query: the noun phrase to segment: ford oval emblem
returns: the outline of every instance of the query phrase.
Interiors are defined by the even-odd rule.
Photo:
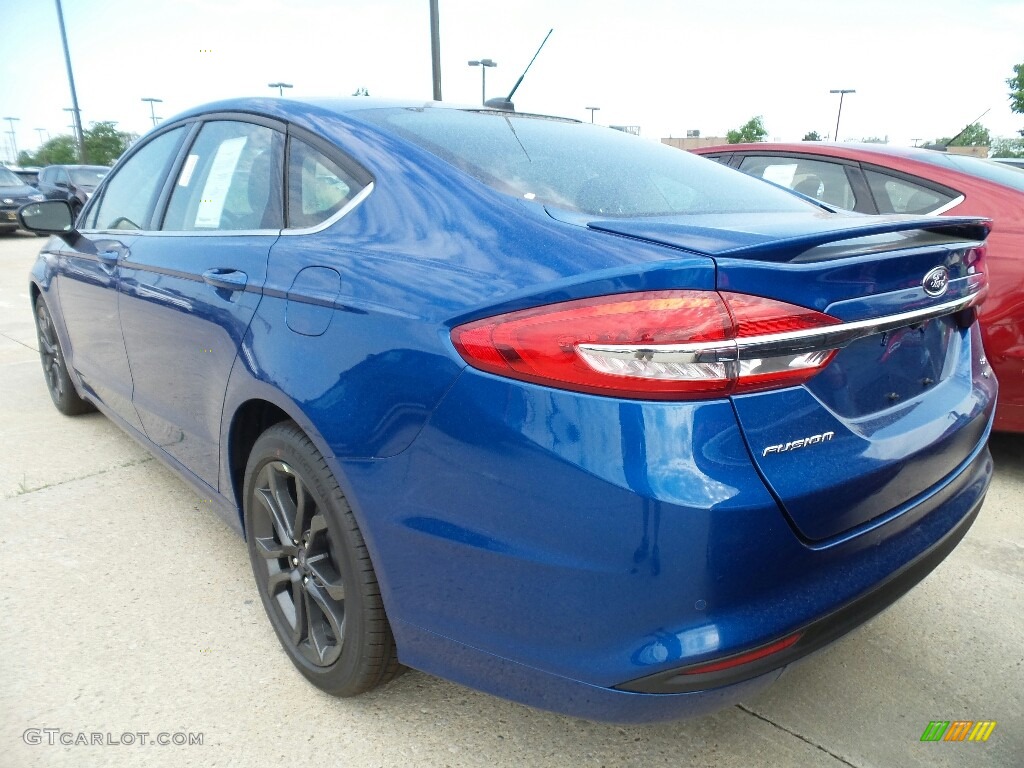
[[[950,281],[949,272],[945,266],[938,266],[927,273],[922,281],[922,285],[926,294],[931,297],[937,297],[941,296],[947,291]]]

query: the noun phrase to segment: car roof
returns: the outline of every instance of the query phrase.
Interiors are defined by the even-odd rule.
[[[582,122],[577,119],[551,115],[542,115],[523,112],[509,112],[491,109],[481,105],[427,100],[403,99],[387,99],[360,96],[356,97],[315,97],[301,100],[297,99],[266,97],[237,98],[200,105],[180,113],[160,125],[222,112],[254,113],[284,120],[300,120],[314,113],[331,113],[338,116],[358,118],[358,112],[373,109],[446,109],[468,111],[493,112],[521,117],[539,117],[577,123]]]

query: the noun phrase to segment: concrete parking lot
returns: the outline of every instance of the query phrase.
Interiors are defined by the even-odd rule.
[[[0,238],[0,561],[0,766],[232,766],[329,764],[343,766],[646,766],[1022,766],[1024,757],[1024,437],[993,437],[996,476],[979,520],[955,552],[915,590],[867,625],[791,670],[762,696],[702,719],[639,728],[597,724],[529,709],[416,672],[364,697],[341,701],[319,693],[293,671],[270,628],[253,586],[245,546],[187,486],[98,413],[70,420],[54,410],[42,380],[28,299],[27,272],[42,240],[22,234]],[[986,743],[921,743],[922,732],[932,720],[995,720],[997,725]],[[201,733],[202,744],[150,744],[163,732],[170,741]],[[103,744],[60,744],[60,735],[41,729],[59,729],[70,742],[102,734]]]

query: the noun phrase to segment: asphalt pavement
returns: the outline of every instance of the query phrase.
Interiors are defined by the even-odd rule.
[[[995,478],[980,517],[959,547],[926,580],[886,612],[820,653],[788,670],[778,683],[759,697],[701,719],[638,728],[598,724],[530,709],[413,671],[384,688],[355,699],[336,700],[307,685],[281,652],[256,594],[243,542],[180,480],[101,415],[65,418],[53,408],[43,383],[29,302],[27,273],[42,240],[21,234],[0,237],[0,525],[0,766],[306,766],[609,766],[767,766],[792,767],[1023,766],[1024,745],[1024,436],[994,436]],[[988,742],[921,742],[924,729],[933,721],[996,721]]]

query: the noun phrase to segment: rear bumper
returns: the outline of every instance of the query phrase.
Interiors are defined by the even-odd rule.
[[[956,470],[882,519],[826,542],[805,542],[797,536],[754,469],[729,402],[641,403],[548,390],[467,370],[457,381],[409,449],[386,460],[337,462],[372,554],[403,664],[526,704],[598,720],[634,722],[694,716],[725,706],[773,681],[787,663],[827,643],[889,605],[940,562],[968,528],[985,496],[992,463],[983,441]],[[670,682],[680,670],[744,653],[803,630],[808,634],[786,655],[681,689]]]
[[[707,662],[651,675],[616,687],[620,690],[645,693],[671,693],[688,692],[733,685],[769,673],[798,660],[828,645],[885,610],[921,581],[949,555],[966,534],[976,519],[984,500],[983,495],[966,516],[935,545],[880,584],[854,600],[805,626],[789,636],[799,638],[784,649],[753,661],[717,671],[695,672],[699,668],[707,666]],[[975,457],[974,464],[990,462],[987,450]],[[751,649],[732,658],[740,658],[760,649]],[[766,648],[787,638],[781,638],[761,647]],[[728,663],[730,659],[726,657],[720,662]],[[974,467],[975,475],[982,467]]]

